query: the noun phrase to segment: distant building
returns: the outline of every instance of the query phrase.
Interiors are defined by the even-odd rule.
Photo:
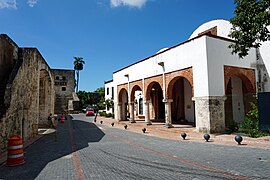
[[[206,23],[197,28],[192,34],[188,40],[172,47],[162,49],[155,54],[118,70],[113,73],[113,80],[105,84],[106,89],[114,87],[114,100],[115,118],[120,121],[129,119],[132,122],[143,118],[148,125],[154,122],[164,122],[166,127],[171,127],[175,124],[190,124],[196,127],[197,131],[208,132],[224,132],[226,127],[234,122],[243,122],[245,113],[250,110],[250,102],[254,102],[256,97],[256,93],[261,91],[270,92],[269,72],[270,68],[269,51],[270,47],[269,43],[264,43],[260,50],[250,49],[249,55],[243,59],[232,53],[228,47],[233,41],[229,39],[228,35],[232,26],[228,21],[222,20],[215,20]]]
[[[103,84],[105,84],[105,101],[107,100],[111,100],[113,103],[114,99],[114,90],[113,81],[111,80],[109,81],[107,81]],[[114,107],[110,107],[106,105],[106,113],[112,113],[113,115],[114,111]]]
[[[75,90],[75,74],[74,70],[55,69],[51,69],[52,75],[53,75],[55,92],[55,106],[54,113],[59,114],[64,113],[68,113],[69,108],[69,101],[72,100],[73,102],[74,98],[73,96],[76,95]],[[77,100],[75,109],[79,109],[79,100]],[[74,109],[70,109],[73,110],[75,110]]]

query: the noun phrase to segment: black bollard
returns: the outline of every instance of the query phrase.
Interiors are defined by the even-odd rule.
[[[146,128],[143,128],[142,131],[144,134],[146,132]]]
[[[111,124],[112,128],[114,125],[113,121]]]
[[[181,137],[182,137],[184,141],[187,135],[185,132],[183,133],[181,133]]]
[[[239,144],[237,145],[241,145],[242,140],[243,140],[242,136],[238,135],[236,135],[235,137],[235,141]]]
[[[204,134],[204,139],[207,141],[205,142],[209,142],[210,136],[209,134]]]
[[[124,127],[126,130],[128,126],[126,125]]]
[[[100,121],[100,124],[104,123],[102,122],[104,121]]]

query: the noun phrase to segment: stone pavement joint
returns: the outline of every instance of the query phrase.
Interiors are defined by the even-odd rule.
[[[176,140],[180,140],[183,141],[182,136],[181,138],[181,133],[186,132],[187,136],[185,141],[190,142],[208,143],[213,144],[217,144],[242,147],[259,148],[270,149],[270,136],[267,136],[259,138],[253,138],[245,136],[241,134],[243,138],[241,145],[237,144],[234,139],[235,136],[241,133],[225,134],[210,134],[210,138],[209,142],[205,142],[203,137],[203,133],[197,132],[194,127],[190,127],[186,125],[173,125],[173,128],[168,128],[164,127],[164,123],[156,122],[158,123],[152,122],[152,125],[148,125],[142,120],[136,121],[136,123],[131,123],[128,121],[120,121],[110,118],[103,117],[99,115],[96,120],[96,124],[100,124],[100,121],[103,121],[102,125],[108,126],[112,128],[118,128],[125,130],[124,126],[126,125],[128,126],[126,130],[138,133],[142,133],[142,128],[147,128],[146,133],[144,135]],[[112,127],[110,123],[114,122],[114,126]]]

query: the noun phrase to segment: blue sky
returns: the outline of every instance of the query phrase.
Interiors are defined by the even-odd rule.
[[[234,16],[233,12],[235,7],[233,0],[0,0],[0,32],[8,35],[21,47],[36,47],[49,64],[51,68],[66,69],[73,69],[73,56],[83,57],[85,62],[84,69],[80,74],[80,82],[79,89],[86,91],[93,91],[100,87],[104,86],[104,82],[112,79],[113,72],[135,62],[154,54],[162,48],[172,46],[187,40],[194,30],[202,24],[208,21],[216,19],[224,19],[228,20]]]

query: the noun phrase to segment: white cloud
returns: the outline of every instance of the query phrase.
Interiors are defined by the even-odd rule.
[[[37,4],[38,0],[28,0],[27,3],[30,7],[33,7]]]
[[[149,0],[109,0],[111,1],[111,5],[112,7],[127,6],[139,8],[140,8]]]
[[[0,0],[0,9],[8,8],[13,9],[17,9],[17,7],[16,0]]]

